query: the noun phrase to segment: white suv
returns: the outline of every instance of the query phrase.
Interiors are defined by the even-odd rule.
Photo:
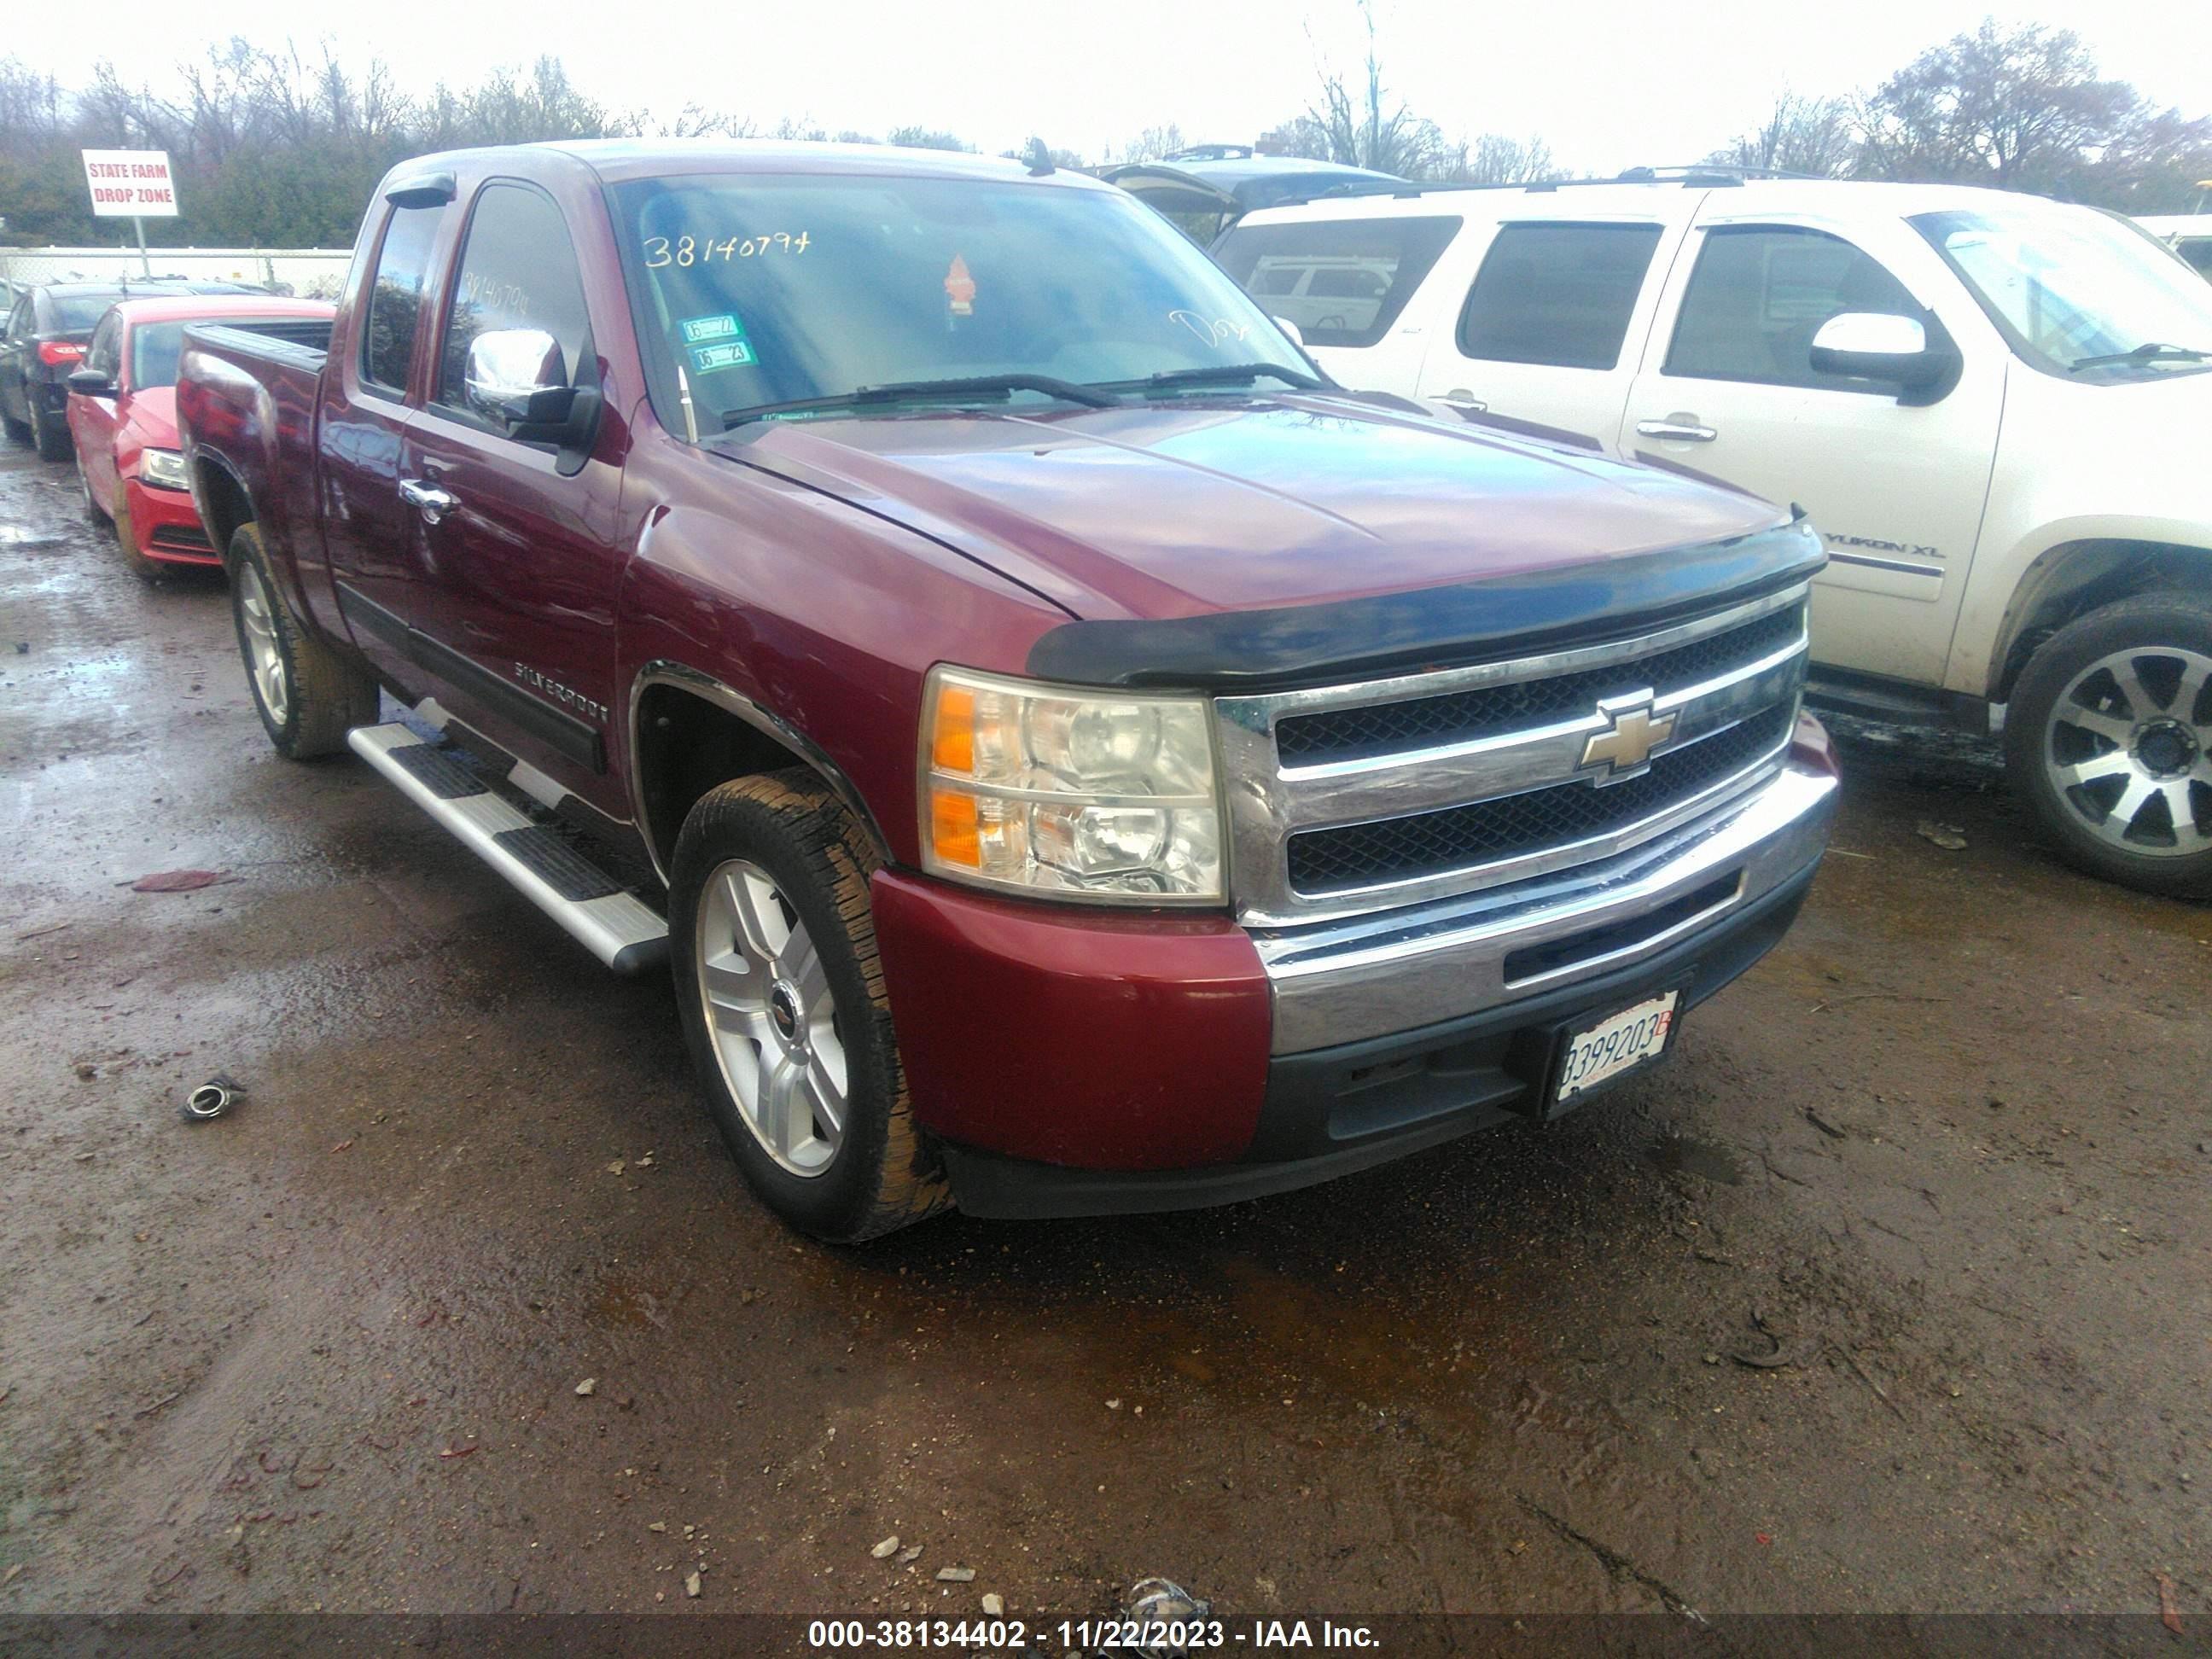
[[[1816,701],[1888,719],[1948,718],[1987,731],[2000,704],[2014,779],[2071,858],[2100,873],[2152,890],[2212,893],[2212,289],[2156,240],[2116,216],[1997,191],[1958,187],[1755,179],[1693,172],[1680,179],[1506,189],[1430,189],[1323,199],[1250,213],[1215,246],[1216,258],[1265,301],[1296,272],[1293,320],[1313,356],[1343,384],[1415,397],[1475,419],[1540,423],[1806,507],[1830,547],[1813,612]],[[1334,309],[1314,293],[1321,272],[1358,272],[1362,291]]]

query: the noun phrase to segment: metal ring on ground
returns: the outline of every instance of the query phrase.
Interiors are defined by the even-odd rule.
[[[204,1121],[219,1117],[228,1111],[235,1097],[231,1091],[218,1085],[210,1083],[194,1089],[187,1097],[184,1104],[182,1115],[189,1121]]]

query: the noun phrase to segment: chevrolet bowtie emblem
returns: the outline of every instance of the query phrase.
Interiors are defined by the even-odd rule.
[[[1672,738],[1678,717],[1674,710],[1655,716],[1649,699],[1625,706],[1600,708],[1599,713],[1610,722],[1607,729],[1592,733],[1586,741],[1580,764],[1585,768],[1605,763],[1610,778],[1643,768],[1653,751]]]

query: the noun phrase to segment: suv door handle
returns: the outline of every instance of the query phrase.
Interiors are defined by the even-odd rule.
[[[1454,408],[1476,412],[1486,412],[1489,407],[1486,402],[1476,398],[1468,389],[1455,387],[1443,393],[1433,395],[1432,400]]]
[[[398,492],[402,499],[419,509],[426,525],[435,526],[444,514],[459,506],[457,498],[448,491],[427,480],[404,478],[398,483]]]
[[[1711,442],[1717,437],[1716,428],[1677,418],[1638,422],[1635,429],[1640,435],[1666,440],[1695,442]]]

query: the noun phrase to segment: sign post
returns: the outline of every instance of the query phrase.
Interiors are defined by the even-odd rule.
[[[146,216],[176,217],[179,212],[169,160],[166,151],[86,149],[82,153],[94,217],[129,217],[133,219],[143,276],[152,276],[143,222]]]

